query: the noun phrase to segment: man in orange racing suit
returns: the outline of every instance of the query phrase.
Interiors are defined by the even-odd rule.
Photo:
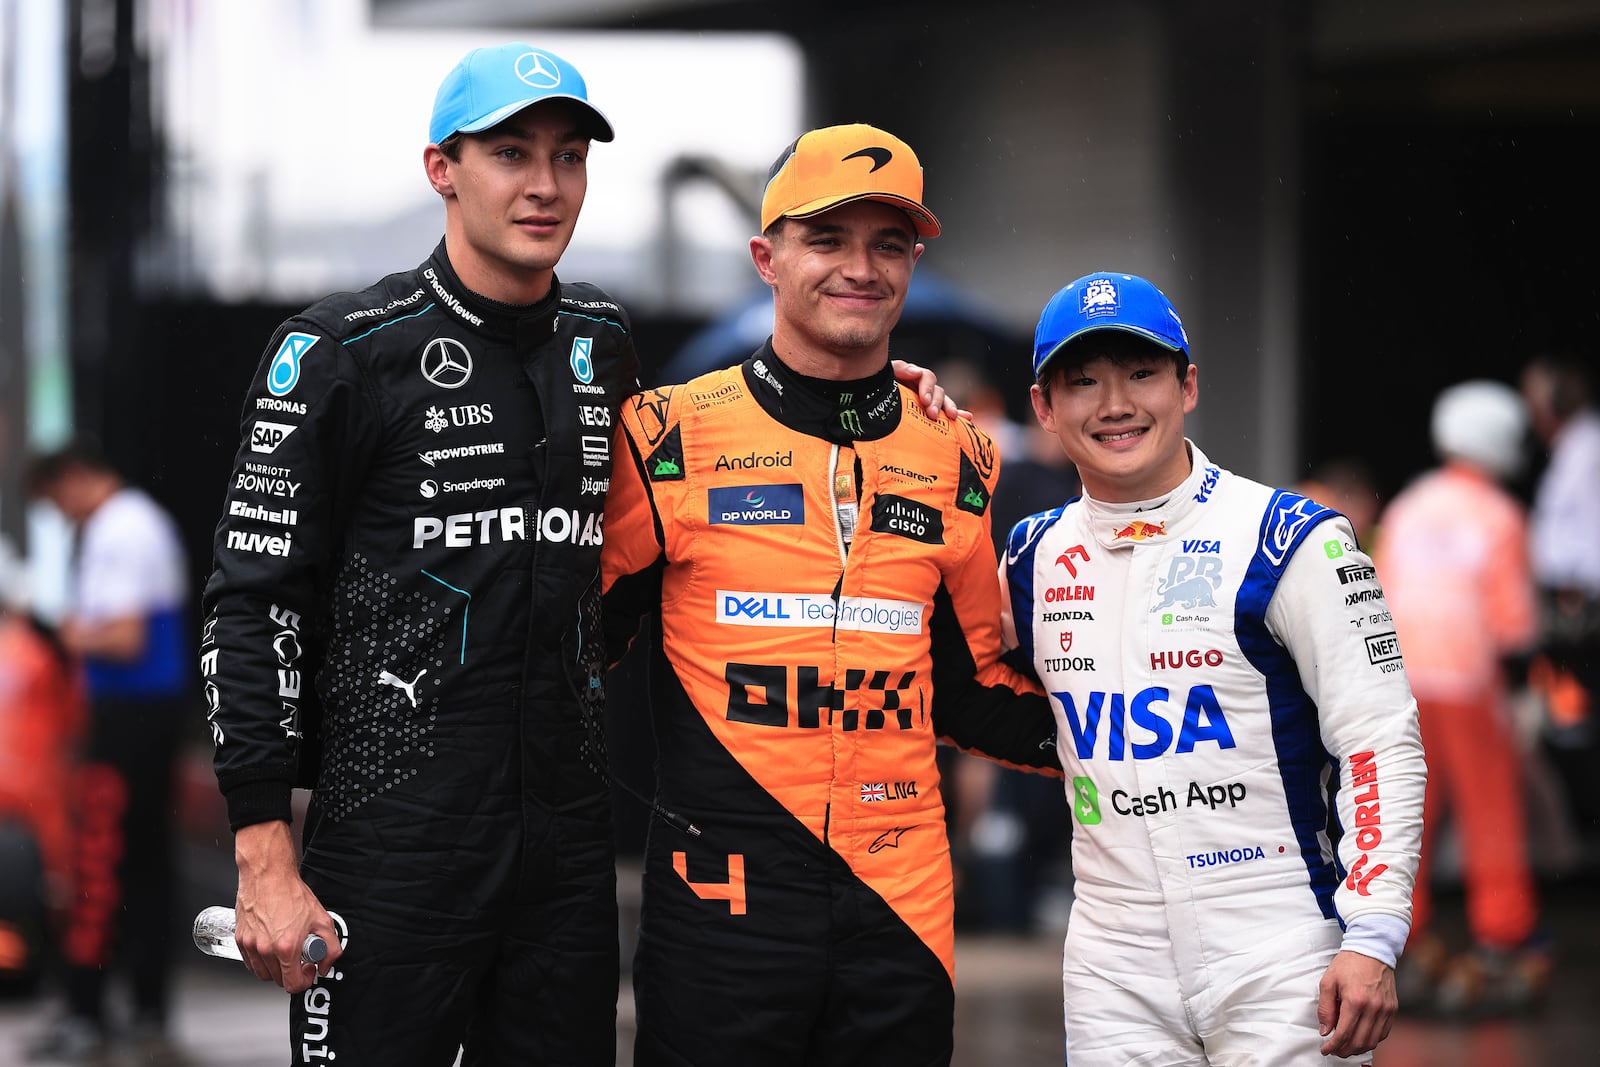
[[[922,205],[921,166],[903,141],[867,125],[812,130],[786,149],[769,178],[751,257],[775,296],[772,338],[744,364],[623,403],[602,560],[609,649],[614,659],[645,611],[661,611],[661,637],[652,671],[659,805],[694,824],[691,832],[651,827],[635,975],[638,1064],[948,1064],[953,1051],[953,882],[934,750],[939,737],[1010,764],[1059,772],[1047,702],[998,660],[1000,607],[987,508],[999,466],[992,441],[968,422],[930,419],[890,374],[888,344],[915,261],[940,225]]]

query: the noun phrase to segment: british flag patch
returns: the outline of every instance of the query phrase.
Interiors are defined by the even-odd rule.
[[[887,800],[887,790],[886,783],[862,783],[861,788],[861,802],[881,802]]]

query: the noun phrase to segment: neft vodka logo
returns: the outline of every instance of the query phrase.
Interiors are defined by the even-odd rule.
[[[710,488],[708,496],[708,519],[711,524],[752,525],[802,525],[805,521],[803,488],[797,483],[783,484]]]
[[[253,452],[264,454],[271,454],[290,435],[298,428],[294,425],[257,420],[253,425],[250,436],[250,447]]]
[[[788,592],[762,592],[718,590],[716,594],[716,621],[721,624],[784,627],[816,627],[895,634],[922,633],[925,608],[923,603],[863,597],[842,597],[837,602],[829,595]]]

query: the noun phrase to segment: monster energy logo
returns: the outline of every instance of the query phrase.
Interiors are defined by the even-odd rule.
[[[839,403],[843,408],[839,413],[839,421],[844,431],[857,439],[864,434],[859,414],[853,407],[853,393],[842,393],[839,398]]]
[[[1081,825],[1098,825],[1102,820],[1097,789],[1092,780],[1086,777],[1075,777],[1072,782],[1075,796],[1074,814]]]

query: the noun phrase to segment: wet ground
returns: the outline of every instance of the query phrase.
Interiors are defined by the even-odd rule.
[[[1548,1002],[1539,1014],[1518,1020],[1463,1023],[1403,1017],[1375,1061],[1382,1067],[1562,1067],[1600,1063],[1600,887],[1592,882],[1546,885],[1546,923],[1560,946]],[[1059,990],[1060,936],[1052,931],[1030,938],[963,936],[958,939],[957,1067],[1061,1064],[1062,1053]],[[184,1055],[126,1055],[108,1061],[116,1067],[283,1067],[287,1013],[285,998],[229,963],[196,955],[186,958],[180,977],[174,1035]],[[23,1064],[17,1043],[55,1008],[49,1001],[0,1001],[0,1067]],[[619,1063],[630,1062],[632,1034],[631,993],[625,986],[619,1001]],[[1447,893],[1441,899],[1442,919],[1456,912],[1460,902]]]

